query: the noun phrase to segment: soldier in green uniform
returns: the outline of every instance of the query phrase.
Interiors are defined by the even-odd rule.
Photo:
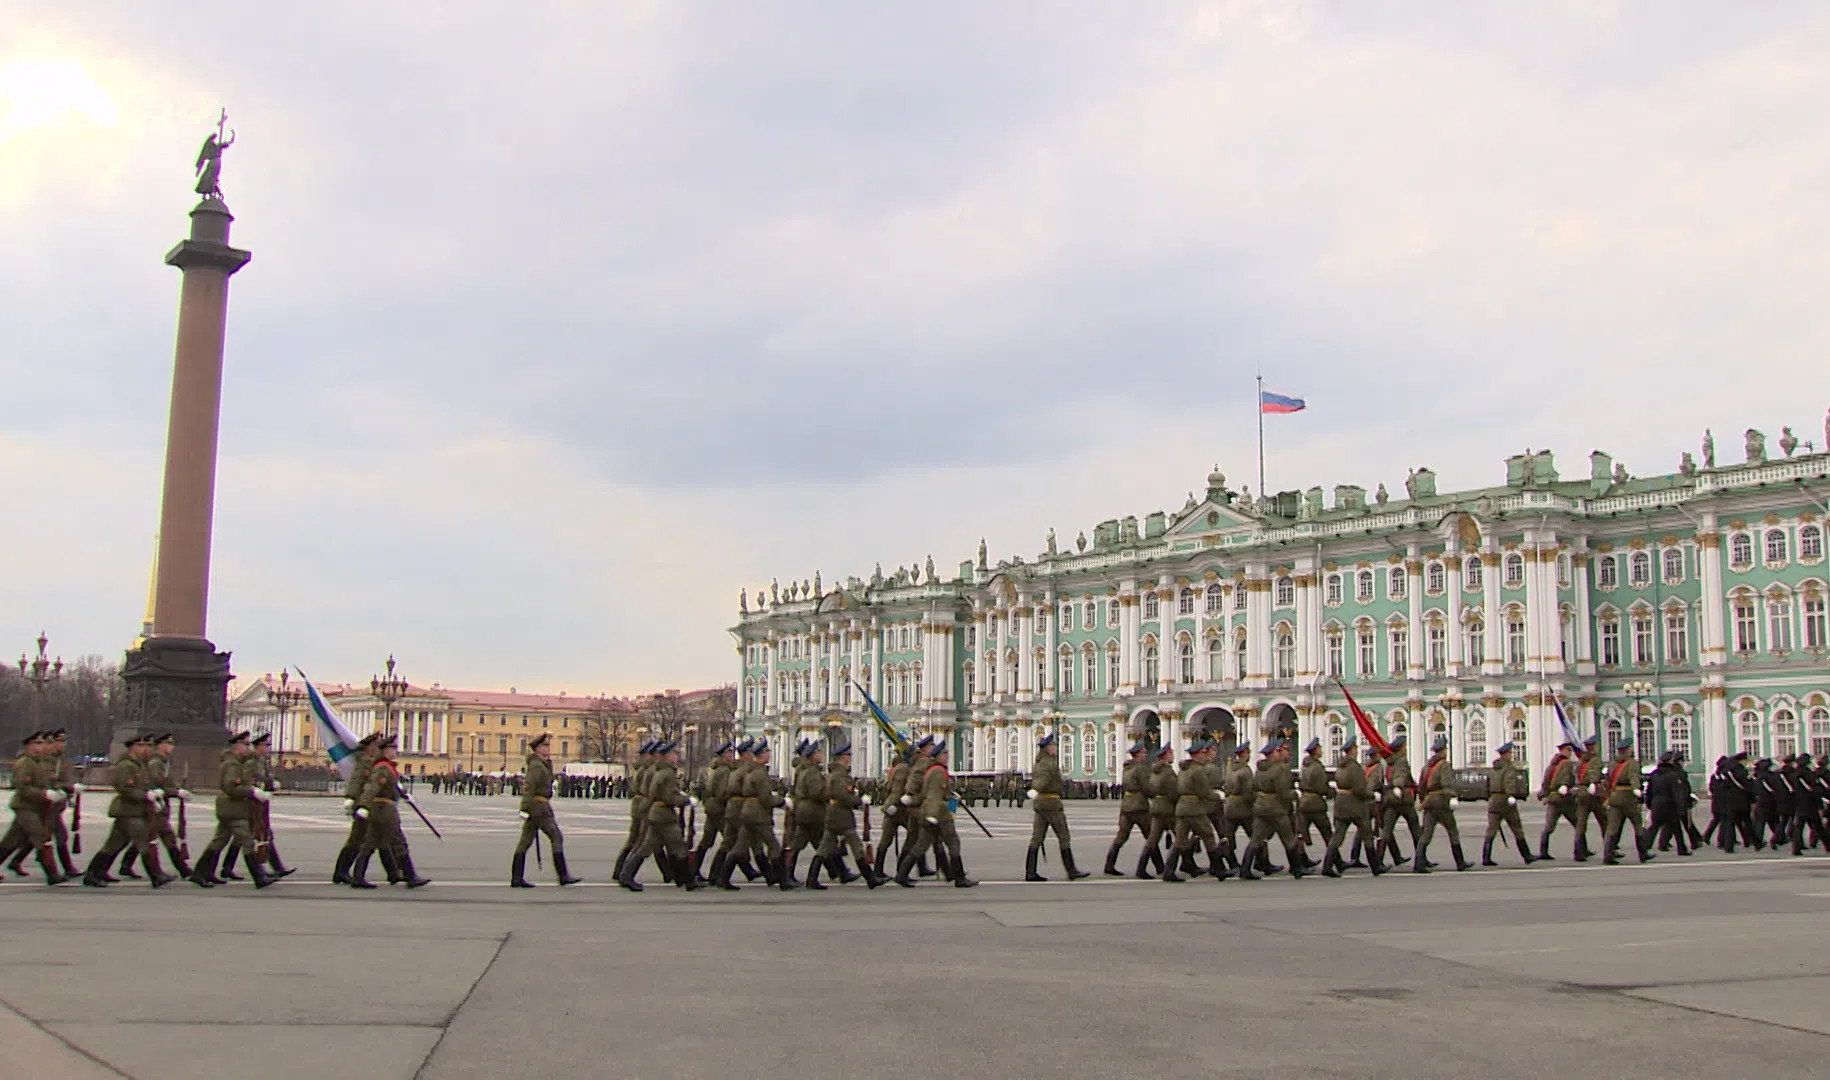
[[[1332,848],[1333,833],[1328,814],[1328,802],[1332,789],[1327,768],[1321,757],[1322,743],[1319,738],[1313,738],[1305,748],[1305,755],[1299,772],[1296,831],[1305,850],[1310,840],[1310,830],[1313,826],[1319,832],[1323,843]]]
[[[1423,828],[1421,840],[1417,843],[1412,868],[1415,873],[1431,873],[1431,865],[1427,859],[1427,849],[1439,825],[1447,832],[1457,870],[1464,871],[1472,867],[1463,856],[1454,808],[1454,795],[1449,785],[1453,772],[1447,763],[1448,739],[1439,735],[1432,745],[1432,756],[1426,764],[1417,789],[1423,800]]]
[[[272,882],[254,855],[255,847],[251,824],[254,804],[267,801],[272,797],[254,783],[257,768],[249,763],[253,753],[248,733],[241,732],[231,737],[228,749],[222,754],[216,805],[217,829],[199,858],[190,880],[200,886],[224,883],[215,874],[219,860],[230,843],[234,842],[242,853],[250,876],[256,888],[264,888]],[[147,861],[149,871],[154,863]]]
[[[1583,752],[1577,766],[1577,837],[1573,858],[1577,861],[1586,861],[1594,852],[1588,845],[1587,828],[1592,816],[1605,847],[1608,793],[1603,786],[1606,776],[1606,767],[1598,752],[1599,739],[1595,735],[1584,739]]]
[[[51,845],[51,833],[47,820],[51,810],[61,804],[64,793],[47,785],[51,778],[43,732],[31,732],[23,739],[19,757],[15,759],[11,775],[13,821],[4,839],[0,839],[0,860],[18,851],[33,853],[45,876],[47,885],[56,885],[67,879],[59,871]]]
[[[919,791],[910,791],[910,782],[916,775],[917,762],[926,763],[926,748],[932,744],[932,737],[924,736],[920,741],[903,749],[892,766],[885,783],[882,805],[884,820],[883,835],[876,852],[876,869],[881,878],[893,841],[897,842],[899,852],[915,847],[920,825],[913,808]],[[921,876],[931,876],[934,870],[927,864],[925,852],[918,861],[917,870]]]
[[[864,848],[857,831],[856,812],[858,807],[870,805],[869,795],[860,795],[851,774],[852,748],[848,743],[835,748],[832,762],[827,771],[825,786],[826,814],[824,835],[806,880],[806,888],[825,889],[817,880],[822,869],[843,884],[847,879],[843,872],[842,853],[848,849],[869,888],[874,889],[885,883],[865,856]]]
[[[727,818],[736,811],[738,829],[727,842],[734,852],[748,852],[754,857],[758,869],[769,884],[788,892],[793,888],[780,873],[782,849],[776,836],[773,821],[773,810],[783,805],[783,800],[775,791],[768,769],[771,750],[768,742],[759,740],[754,746],[751,759],[740,764],[738,774],[733,777],[730,799],[727,803]],[[724,865],[721,887],[729,887],[735,856]]]
[[[1397,842],[1396,825],[1400,819],[1407,824],[1414,847],[1418,844],[1422,831],[1416,807],[1417,788],[1406,751],[1407,739],[1399,734],[1388,743],[1389,753],[1385,755],[1385,785],[1381,807],[1381,851],[1375,853],[1375,859],[1389,853],[1395,866],[1404,861]]]
[[[63,813],[74,804],[69,797],[82,789],[72,776],[66,758],[67,735],[64,729],[59,728],[49,732],[47,746],[50,787],[63,793],[65,798],[54,805],[47,820],[56,856],[64,877],[76,877],[78,872],[72,859],[70,835]]]
[[[1540,836],[1537,857],[1541,862],[1553,859],[1549,851],[1550,838],[1560,820],[1567,820],[1573,828],[1580,830],[1577,813],[1578,798],[1577,793],[1578,785],[1576,763],[1579,749],[1574,743],[1566,742],[1559,746],[1555,755],[1545,770],[1538,797],[1545,807],[1545,821]]]
[[[1488,776],[1488,817],[1483,849],[1482,866],[1495,866],[1492,856],[1493,847],[1502,825],[1509,828],[1524,862],[1528,866],[1535,860],[1526,842],[1514,792],[1520,780],[1520,771],[1512,756],[1515,745],[1509,741],[1499,746]]]
[[[123,849],[130,847],[140,855],[153,888],[159,888],[176,879],[162,872],[155,849],[151,846],[147,822],[155,807],[162,804],[163,796],[150,787],[147,766],[152,749],[150,740],[144,735],[126,741],[124,754],[113,766],[112,777],[116,793],[107,813],[114,822],[107,840],[93,858],[82,879],[83,885],[100,888],[107,884],[102,875]]]
[[[379,736],[371,732],[356,743],[355,752],[350,758],[352,766],[345,783],[345,796],[341,809],[351,818],[350,830],[345,843],[338,854],[332,880],[332,884],[350,884],[349,872],[366,837],[368,826],[368,818],[356,814],[357,804],[367,780],[367,772],[377,756],[375,745]],[[394,876],[390,856],[384,856],[384,865],[388,867],[391,882]]]
[[[1223,774],[1224,805],[1223,814],[1224,828],[1220,837],[1224,850],[1241,852],[1240,837],[1242,833],[1245,845],[1250,846],[1255,795],[1253,784],[1254,772],[1250,761],[1251,747],[1249,743],[1241,741],[1234,748]]]
[[[1370,745],[1364,750],[1366,783],[1372,802],[1369,814],[1371,842],[1363,847],[1367,866],[1375,866],[1383,870],[1386,865],[1381,857],[1383,804],[1388,795],[1387,769],[1384,758],[1377,747]],[[1347,866],[1359,866],[1362,845],[1357,842]],[[1401,858],[1394,857],[1394,866],[1401,862]]]
[[[291,875],[294,870],[285,866],[278,855],[271,826],[270,802],[262,801],[253,807],[251,826],[256,842],[254,853],[257,860],[271,867],[269,877],[275,880]],[[245,761],[250,773],[250,782],[268,794],[279,791],[280,782],[272,776],[270,757],[270,733],[262,732],[252,736],[249,743],[254,753]],[[233,841],[223,857],[223,865],[232,867],[238,850]],[[237,876],[225,872],[222,876],[240,880]]]
[[[785,847],[782,873],[785,879],[798,886],[797,865],[802,851],[812,847],[817,852],[826,821],[824,754],[823,747],[818,740],[807,740],[797,746],[792,791],[792,801],[789,805],[787,823],[788,842]]]
[[[519,838],[511,860],[511,888],[534,888],[525,876],[527,850],[535,842],[537,834],[544,834],[549,842],[558,884],[565,887],[583,880],[569,874],[564,847],[564,839],[551,804],[554,788],[554,773],[551,763],[550,735],[542,733],[529,742],[529,752],[524,764],[524,775],[519,812],[522,822]]]
[[[1192,857],[1197,841],[1209,858],[1208,874],[1217,880],[1225,880],[1230,874],[1220,854],[1220,840],[1212,825],[1213,814],[1220,803],[1220,794],[1213,784],[1217,773],[1208,767],[1217,749],[1214,743],[1200,738],[1188,748],[1188,756],[1175,776],[1177,798],[1175,805],[1173,830],[1174,846],[1162,871],[1161,880],[1167,883],[1179,883],[1187,880],[1181,873],[1199,874],[1199,868]]]
[[[147,822],[150,839],[155,846],[162,846],[180,877],[191,878],[194,869],[184,860],[178,839],[171,823],[173,803],[190,799],[192,795],[170,776],[170,759],[175,749],[175,737],[169,733],[150,736],[154,752],[146,762],[149,789],[160,794],[157,807],[149,816]],[[124,876],[137,877],[131,870],[131,864],[138,859],[138,852],[130,849],[123,858],[120,871]],[[106,881],[113,882],[105,865],[99,875]]]
[[[1307,860],[1293,824],[1297,793],[1296,783],[1289,766],[1290,744],[1282,739],[1274,739],[1261,748],[1261,757],[1253,776],[1254,803],[1252,840],[1241,860],[1241,880],[1258,880],[1258,862],[1267,853],[1270,840],[1275,836],[1285,850],[1292,879],[1299,879],[1307,874]]]
[[[1354,829],[1356,848],[1371,851],[1376,849],[1376,840],[1372,837],[1371,810],[1374,804],[1365,769],[1356,757],[1357,739],[1350,735],[1342,748],[1342,756],[1330,785],[1334,792],[1333,814],[1334,830],[1322,863],[1321,871],[1325,876],[1338,877],[1348,867],[1340,854],[1350,826]],[[1385,872],[1382,861],[1375,860],[1371,870],[1375,876]]]
[[[1053,831],[1064,868],[1070,881],[1091,876],[1077,869],[1072,852],[1071,837],[1061,797],[1063,784],[1056,747],[1055,732],[1047,731],[1039,738],[1027,794],[1032,806],[1032,833],[1026,857],[1026,881],[1041,882],[1048,880],[1037,871],[1038,860],[1048,833]]]
[[[1152,769],[1146,759],[1148,747],[1142,740],[1129,747],[1128,760],[1123,769],[1121,780],[1122,795],[1117,833],[1109,848],[1104,868],[1105,876],[1124,877],[1116,864],[1120,851],[1134,829],[1145,839],[1147,846],[1151,835],[1149,783]]]
[[[930,741],[930,753],[919,777],[910,786],[920,794],[911,808],[921,823],[914,845],[904,851],[898,864],[895,880],[899,886],[913,887],[908,875],[928,847],[935,847],[937,862],[945,866],[955,886],[961,888],[973,887],[978,883],[966,877],[960,851],[960,840],[954,824],[953,808],[956,802],[947,763],[949,747],[946,739]]]
[[[1149,799],[1149,827],[1144,839],[1146,845],[1140,855],[1134,875],[1138,880],[1153,880],[1147,868],[1153,861],[1159,874],[1167,870],[1163,849],[1166,844],[1172,853],[1176,805],[1179,799],[1179,779],[1174,763],[1174,748],[1166,743],[1157,750],[1145,783]]]
[[[384,734],[375,744],[376,758],[369,768],[362,792],[357,801],[357,815],[367,820],[368,827],[350,874],[352,888],[371,890],[374,886],[365,879],[370,856],[382,852],[384,863],[391,859],[409,888],[418,888],[430,883],[414,870],[398,812],[398,802],[404,797],[396,764],[397,736]]]
[[[1605,782],[1607,814],[1607,829],[1604,847],[1604,864],[1613,865],[1620,863],[1619,842],[1624,825],[1631,822],[1637,854],[1642,864],[1656,857],[1650,850],[1649,838],[1643,832],[1642,803],[1640,797],[1641,771],[1630,740],[1623,740],[1617,749],[1615,761],[1609,770]]]
[[[688,891],[697,890],[698,884],[686,870],[688,853],[680,823],[680,812],[694,800],[682,790],[678,769],[680,758],[676,744],[663,741],[650,748],[650,770],[646,790],[648,801],[647,820],[641,844],[624,863],[617,878],[618,884],[629,891],[642,892],[644,886],[635,879],[643,862],[653,853],[658,863],[663,857],[676,868],[671,876],[675,885]]]
[[[621,880],[623,865],[641,842],[647,819],[648,799],[646,790],[651,770],[652,751],[659,740],[646,740],[638,747],[631,773],[629,809],[630,819],[625,842],[618,854],[613,870],[613,877]]]
[[[716,855],[716,845],[724,833],[726,804],[731,765],[735,762],[735,740],[725,740],[715,751],[706,773],[702,810],[704,817],[704,825],[697,846],[691,856],[690,874],[701,884],[715,883],[720,870]],[[707,852],[713,852],[713,862],[710,875],[701,875],[701,869]]]

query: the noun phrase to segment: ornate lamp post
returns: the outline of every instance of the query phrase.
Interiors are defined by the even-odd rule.
[[[1624,734],[1635,748],[1635,755],[1642,760],[1648,759],[1654,747],[1643,746],[1639,745],[1638,735],[1641,716],[1641,709],[1644,699],[1655,692],[1655,687],[1648,681],[1628,681],[1622,687],[1623,691],[1634,700],[1634,708],[1632,714],[1632,729]]]
[[[32,724],[34,728],[42,726],[42,699],[46,685],[60,680],[63,664],[60,656],[53,662],[47,658],[48,635],[43,630],[36,640],[37,650],[36,657],[29,661],[23,652],[18,662],[21,675],[30,683],[33,689]]]
[[[371,678],[371,694],[383,703],[384,711],[384,720],[381,730],[384,735],[399,735],[394,726],[393,704],[405,695],[408,685],[407,681],[398,677],[395,672],[396,666],[395,659],[391,654],[386,661],[385,676]]]
[[[273,733],[279,744],[276,749],[283,753],[287,748],[285,743],[286,719],[288,713],[299,704],[304,695],[302,689],[288,686],[289,674],[284,668],[279,676],[278,687],[267,685],[267,696],[270,706],[275,709],[278,715],[277,726],[280,730]]]

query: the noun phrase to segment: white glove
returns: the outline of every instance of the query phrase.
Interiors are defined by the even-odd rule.
[[[67,796],[65,792],[57,789],[51,789],[46,791],[46,798],[54,805],[60,805],[66,800]]]
[[[192,798],[192,794],[188,790],[180,789],[175,792],[175,798],[181,801],[187,801]]]
[[[868,806],[872,805],[872,799],[870,795],[866,794],[861,797],[862,805]]]
[[[783,804],[785,809],[791,811],[793,810],[795,803],[793,796],[785,796]]]
[[[1517,797],[1508,796],[1507,802],[1509,806],[1517,806]]]
[[[914,805],[914,801],[912,797],[905,794],[900,797],[899,800],[900,804],[906,807],[911,807]]]
[[[276,779],[270,780],[270,790],[277,792],[277,791],[281,790],[282,786],[281,782]]]
[[[1588,787],[1588,791],[1591,796],[1597,795],[1597,785],[1591,784]]]
[[[934,817],[930,817],[925,819],[928,824],[938,826],[938,819]]]
[[[528,812],[524,811],[519,811],[518,816],[523,820],[528,820],[530,816]]]
[[[355,816],[359,819],[368,820],[369,816],[369,811],[365,808],[358,808],[355,812]]]
[[[1383,798],[1383,792],[1373,792],[1373,800],[1376,802],[1381,802]]]
[[[73,792],[78,793],[83,793],[86,789],[82,783],[78,782],[72,785]]]
[[[345,812],[355,811],[356,805],[353,799],[347,798],[343,800],[342,807]]]
[[[1029,789],[1026,793],[1026,798],[1034,802],[1038,797],[1038,792],[1034,789]]]
[[[702,806],[701,800],[695,796],[688,796],[688,803],[695,808],[698,808]]]
[[[1569,789],[1567,785],[1560,786],[1557,790],[1560,797],[1565,797],[1569,795]]]
[[[251,790],[250,794],[252,798],[263,803],[267,803],[271,801],[271,796],[267,791],[257,788]]]
[[[1334,791],[1338,791],[1338,783],[1331,779],[1328,783],[1329,790]]]

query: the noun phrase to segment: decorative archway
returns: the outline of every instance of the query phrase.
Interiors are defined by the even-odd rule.
[[[1163,745],[1164,727],[1161,717],[1155,709],[1143,708],[1133,714],[1129,723],[1129,730],[1143,739],[1154,751]]]
[[[1189,733],[1198,734],[1215,742],[1223,759],[1230,756],[1239,739],[1237,720],[1233,713],[1223,706],[1209,705],[1197,707],[1189,716],[1187,726]]]
[[[1267,736],[1295,740],[1298,734],[1298,716],[1295,709],[1289,704],[1280,702],[1271,706],[1265,711],[1262,729]]]

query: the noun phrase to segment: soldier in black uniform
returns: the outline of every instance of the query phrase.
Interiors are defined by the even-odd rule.
[[[1777,849],[1781,843],[1780,820],[1778,809],[1779,798],[1784,786],[1783,780],[1775,770],[1771,759],[1762,758],[1756,763],[1753,777],[1754,791],[1754,834],[1752,844],[1756,851],[1762,851],[1769,842]]]
[[[1801,855],[1806,846],[1818,846],[1824,843],[1824,828],[1821,811],[1824,795],[1817,772],[1814,768],[1810,754],[1799,754],[1796,761],[1794,779],[1794,813],[1791,824],[1791,846],[1793,856]],[[1810,844],[1804,843],[1807,830],[1811,836]]]
[[[1793,819],[1796,811],[1797,773],[1797,757],[1789,753],[1781,759],[1781,764],[1777,771],[1781,784],[1779,789],[1777,807],[1779,828],[1773,842],[1775,849],[1787,842],[1791,836]]]
[[[1682,769],[1674,762],[1672,752],[1668,751],[1660,757],[1657,765],[1647,781],[1646,802],[1651,818],[1651,838],[1647,845],[1657,844],[1661,850],[1668,850],[1669,841],[1675,838],[1680,856],[1688,857],[1691,853],[1683,827],[1681,810],[1685,789],[1679,778]]]

